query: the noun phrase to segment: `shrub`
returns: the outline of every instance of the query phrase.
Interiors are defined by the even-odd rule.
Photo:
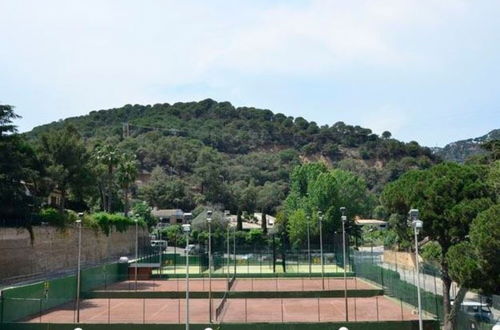
[[[129,226],[135,225],[135,222],[133,218],[126,217],[120,214],[112,214],[104,212],[94,213],[93,218],[94,220],[104,233],[105,233],[108,237],[112,229],[113,225],[118,232],[123,232],[127,230]],[[147,224],[141,219],[139,221],[139,226],[143,227]]]
[[[42,222],[46,222],[50,224],[51,225],[59,227],[63,227],[65,223],[65,216],[55,209],[53,208],[45,208],[40,210],[39,215],[41,219]]]

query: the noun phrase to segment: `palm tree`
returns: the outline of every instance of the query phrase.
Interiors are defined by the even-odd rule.
[[[126,154],[122,154],[119,162],[117,168],[117,179],[118,183],[122,189],[123,193],[124,203],[124,210],[125,216],[128,216],[129,206],[129,195],[130,187],[133,183],[137,177],[138,171],[137,167],[137,163],[134,155]]]
[[[106,166],[107,172],[106,178],[105,189],[104,193],[102,197],[102,205],[105,211],[111,212],[112,208],[112,202],[113,186],[114,180],[113,176],[115,168],[118,164],[120,159],[120,155],[114,146],[110,145],[97,146],[95,150],[94,157],[98,163]]]

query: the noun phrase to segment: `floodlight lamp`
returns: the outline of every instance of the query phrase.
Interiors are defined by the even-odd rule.
[[[78,213],[78,217],[83,218],[84,217],[84,213],[83,212],[79,212],[81,213]]]
[[[182,231],[187,234],[188,233],[191,231],[191,225],[189,224],[182,224]]]
[[[344,215],[341,216],[341,221],[345,223],[346,221],[347,223],[347,217]]]
[[[423,227],[423,221],[421,220],[414,220],[413,222],[412,220],[412,225],[414,228],[418,230],[418,229],[422,229]]]
[[[78,219],[74,222],[76,222],[76,224],[81,224],[82,220],[80,219]]]
[[[230,211],[229,210],[225,210],[224,213],[225,216],[229,216],[230,215]]]
[[[419,210],[417,209],[411,209],[408,214],[410,219],[413,220],[414,220],[418,219],[419,215]]]
[[[342,215],[345,215],[346,211],[346,207],[340,207],[340,211]]]

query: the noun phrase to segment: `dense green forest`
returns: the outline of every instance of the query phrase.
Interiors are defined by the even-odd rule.
[[[273,214],[288,192],[291,170],[298,164],[313,161],[323,161],[327,166],[355,172],[365,179],[369,191],[376,193],[380,192],[385,183],[395,180],[403,173],[412,168],[427,168],[439,161],[428,148],[420,147],[417,142],[404,143],[392,138],[389,131],[378,136],[369,129],[338,122],[332,125],[319,126],[300,117],[295,118],[265,110],[243,107],[237,108],[226,102],[218,102],[209,99],[199,102],[147,105],[127,105],[121,108],[94,111],[87,115],[68,119],[37,127],[25,136],[36,145],[45,135],[71,127],[80,135],[89,154],[103,146],[112,146],[116,151],[134,156],[137,162],[139,173],[152,176],[149,183],[139,189],[132,187],[132,197],[144,197],[151,205],[163,208],[180,208],[188,210],[205,203],[221,204],[235,212],[242,207],[249,211],[266,209]],[[83,199],[81,194],[69,198],[89,208],[97,207],[98,198]],[[114,210],[124,207],[119,205],[113,205]]]

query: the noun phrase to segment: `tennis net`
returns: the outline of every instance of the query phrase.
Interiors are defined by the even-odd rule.
[[[218,307],[216,309],[216,320],[220,320],[219,319],[224,310],[224,308],[226,304],[229,297],[229,293],[231,289],[234,284],[236,279],[236,275],[234,274],[229,281],[227,290],[224,294],[220,302]]]

